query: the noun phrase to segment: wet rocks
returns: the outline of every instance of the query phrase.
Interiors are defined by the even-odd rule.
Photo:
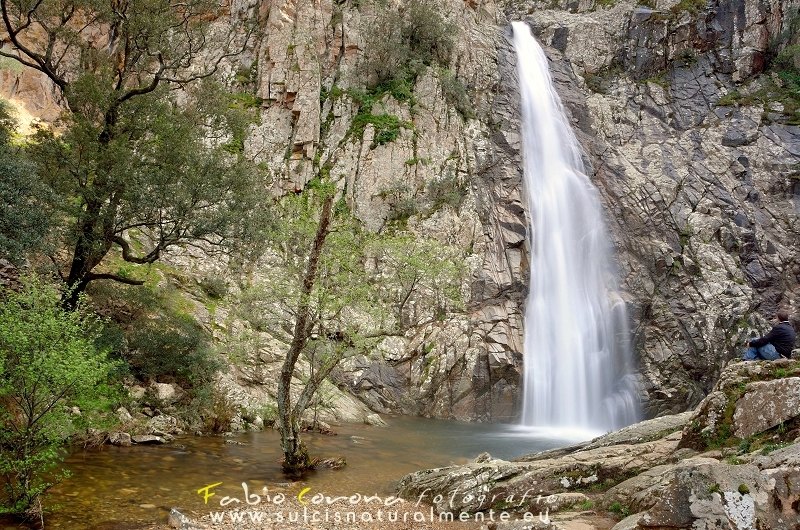
[[[398,485],[401,497],[431,501],[437,511],[486,511],[502,502],[503,509],[520,513],[526,512],[571,510],[584,503],[606,510],[613,506],[618,513],[635,513],[613,527],[617,530],[641,530],[657,528],[751,529],[755,528],[792,529],[800,517],[800,436],[795,420],[784,420],[789,427],[780,432],[768,431],[763,439],[737,437],[736,422],[759,434],[784,413],[800,415],[800,408],[793,402],[800,364],[786,360],[772,362],[735,362],[726,367],[715,389],[694,411],[670,417],[651,419],[575,446],[529,455],[512,462],[495,459],[485,453],[469,464],[421,471],[405,476]],[[540,528],[568,528],[582,519],[578,513],[566,512]],[[790,412],[780,408],[783,400],[789,401]],[[518,528],[511,523],[497,528]]]
[[[388,424],[377,414],[370,414],[365,417],[364,422],[366,424],[374,426],[387,426]]]
[[[145,445],[159,445],[167,443],[167,441],[164,437],[153,435],[135,435],[131,436],[131,440],[134,444]]]
[[[129,433],[121,432],[113,432],[108,434],[106,440],[108,444],[124,447],[130,447],[132,444],[132,439]]]

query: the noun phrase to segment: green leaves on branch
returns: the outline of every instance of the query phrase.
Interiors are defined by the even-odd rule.
[[[15,263],[20,263],[28,251],[39,246],[49,227],[50,219],[46,205],[50,203],[50,193],[36,174],[35,167],[30,163],[19,145],[15,145],[14,136],[15,122],[11,115],[9,107],[0,100],[0,258],[6,258]]]
[[[347,209],[341,208],[335,216],[320,259],[319,270],[310,298],[314,320],[314,335],[323,338],[332,333],[339,337],[345,336],[354,344],[364,344],[394,334],[403,335],[407,329],[436,321],[462,306],[461,285],[466,271],[460,252],[437,241],[415,237],[406,233],[378,234],[365,231]],[[293,312],[300,302],[302,276],[304,272],[308,253],[318,224],[319,202],[313,198],[323,193],[315,192],[285,198],[278,208],[282,213],[275,216],[275,222],[267,243],[269,249],[263,260],[267,264],[259,270],[260,282],[246,291],[240,310],[255,327],[286,343],[291,339]]]
[[[20,292],[3,292],[5,297],[0,303],[0,433],[0,477],[3,483],[0,493],[0,512],[31,515],[38,509],[40,497],[61,476],[53,471],[63,458],[65,443],[70,436],[100,422],[99,412],[109,408],[114,392],[107,382],[114,365],[106,359],[106,353],[97,349],[95,343],[100,327],[96,319],[80,311],[66,312],[60,307],[58,291],[29,279]],[[81,411],[72,412],[72,406]]]
[[[242,159],[243,139],[254,114],[249,104],[227,94],[210,79],[223,60],[243,50],[250,37],[250,28],[233,28],[227,35],[212,32],[212,22],[225,6],[206,0],[189,0],[178,5],[155,0],[119,3],[111,0],[48,0],[32,3],[22,0],[3,0],[3,31],[9,37],[0,44],[0,54],[48,76],[60,92],[67,107],[55,131],[40,129],[28,152],[54,195],[53,202],[61,211],[62,252],[52,254],[73,295],[65,304],[74,307],[77,295],[93,280],[108,279],[130,284],[142,283],[134,276],[104,271],[101,265],[112,250],[129,263],[140,265],[156,262],[168,248],[178,245],[197,245],[209,250],[225,246],[248,232],[258,190],[255,171]]]
[[[416,78],[426,66],[436,65],[447,66],[453,50],[456,27],[446,20],[442,13],[442,8],[433,0],[408,0],[397,9],[389,5],[379,8],[375,18],[366,30],[365,41],[370,43],[358,68],[359,74],[368,86],[392,85],[400,81]]]

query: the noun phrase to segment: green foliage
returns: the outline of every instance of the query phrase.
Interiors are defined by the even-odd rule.
[[[686,48],[677,53],[674,60],[676,64],[686,67],[690,67],[697,63],[698,58],[695,50],[691,48]]]
[[[616,514],[621,517],[626,517],[630,515],[630,509],[618,502],[613,502],[609,508],[609,511]]]
[[[359,66],[358,73],[367,86],[377,86],[416,79],[425,67],[433,65],[447,66],[453,47],[453,38],[456,28],[444,18],[441,7],[433,0],[406,0],[399,9],[388,4],[379,8],[375,19],[365,31],[365,41],[370,43]]]
[[[379,197],[385,201],[389,207],[389,212],[387,216],[387,222],[394,228],[405,229],[409,218],[421,212],[421,207],[415,196],[414,191],[406,185],[398,183],[380,192]]]
[[[471,102],[465,85],[451,70],[445,69],[440,69],[440,81],[445,100],[456,109],[463,118],[467,119],[475,117],[473,106]]]
[[[588,499],[577,505],[577,509],[581,511],[586,511],[590,510],[594,508],[594,503],[592,500]]]
[[[200,417],[203,418],[203,423],[206,431],[216,433],[221,433],[230,431],[232,422],[237,414],[237,409],[230,401],[227,397],[220,393],[215,391],[209,385],[202,388],[202,391],[196,395],[193,405]]]
[[[720,493],[720,495],[722,491],[720,485],[717,483],[715,483],[710,486],[709,485],[708,492],[711,493]]]
[[[319,274],[309,298],[315,336],[304,353],[318,365],[339,361],[336,356],[368,351],[385,336],[440,319],[449,312],[461,307],[461,282],[465,273],[460,253],[436,241],[413,237],[407,234],[373,234],[364,230],[348,210],[343,209],[333,218],[333,230],[328,236],[320,259]],[[317,225],[318,196],[331,191],[323,190],[285,198],[281,205],[282,213],[276,221],[269,239],[270,250],[268,254],[277,266],[263,268],[260,275],[263,280],[245,291],[236,310],[256,327],[286,344],[291,343],[291,329],[286,325],[301,300],[301,280]]]
[[[670,9],[674,15],[679,15],[683,13],[687,13],[693,15],[697,15],[707,7],[707,0],[681,0]]]
[[[602,94],[607,94],[611,87],[613,80],[624,72],[623,66],[616,62],[615,62],[610,65],[603,67],[595,73],[591,73],[587,72],[584,77],[587,86],[591,91]]]
[[[669,83],[666,78],[665,72],[662,72],[654,76],[646,78],[640,81],[645,84],[650,83],[657,85],[665,89],[669,88]]]
[[[37,247],[48,230],[50,221],[45,205],[51,202],[47,187],[43,185],[32,164],[28,161],[20,147],[14,144],[15,122],[11,116],[9,107],[0,99],[0,257],[5,257],[15,263],[20,263],[28,251]]]
[[[717,106],[733,106],[740,103],[743,99],[743,97],[738,91],[734,90],[718,99]]]
[[[775,111],[776,103],[783,107],[782,112],[788,125],[800,125],[800,44],[792,43],[792,37],[800,27],[800,15],[796,14],[790,18],[788,32],[781,35],[771,44],[770,59],[767,70],[770,75],[762,77],[762,81],[757,89],[748,92],[732,91],[718,100],[717,106],[746,105],[761,105],[764,109],[766,116]]]
[[[110,0],[75,0],[68,11],[93,22],[84,26],[63,13],[59,3],[10,0],[4,6],[3,30],[11,38],[3,43],[4,52],[20,54],[22,62],[48,76],[64,100],[66,110],[57,128],[38,130],[28,151],[40,174],[54,194],[52,206],[58,209],[60,244],[60,270],[72,292],[68,307],[90,282],[102,278],[135,284],[136,280],[109,272],[95,272],[110,252],[135,265],[156,262],[167,248],[182,244],[223,245],[245,232],[254,193],[255,173],[241,156],[244,133],[253,116],[249,108],[256,103],[250,96],[230,95],[210,80],[223,58],[235,54],[240,43],[232,43],[238,27],[226,35],[211,35],[211,22],[216,5],[209,0],[188,0],[179,6],[155,0],[121,3]],[[139,252],[128,251],[137,231],[146,235],[147,247]],[[97,27],[113,27],[115,38],[110,44],[96,37]],[[14,38],[30,44],[12,48]]]
[[[133,375],[142,380],[164,381],[173,380],[185,388],[199,388],[214,381],[214,374],[222,367],[210,345],[210,337],[190,315],[165,314],[159,318],[140,323],[128,335],[128,350],[126,357]]]
[[[231,101],[231,105],[233,108],[244,109],[259,109],[263,103],[263,99],[255,96],[248,92],[237,92],[230,95]]]
[[[207,276],[200,279],[199,286],[206,295],[213,300],[221,300],[228,294],[228,286],[224,278],[217,276]]]
[[[595,0],[595,4],[596,6],[605,7],[612,7],[616,4],[618,0]]]
[[[765,456],[769,454],[790,444],[788,443],[782,443],[776,444],[772,443],[768,443],[763,446],[760,452],[761,455]]]
[[[359,113],[354,118],[351,124],[351,134],[361,137],[367,125],[372,125],[375,130],[373,143],[376,145],[382,145],[393,141],[397,139],[400,133],[401,128],[405,126],[396,115],[384,114],[375,115],[368,113]]]
[[[41,515],[41,496],[64,475],[53,470],[63,460],[65,443],[70,436],[88,427],[100,425],[100,414],[109,409],[114,392],[107,379],[114,366],[96,346],[100,322],[82,311],[65,312],[59,304],[59,291],[28,279],[20,292],[4,292],[0,308],[0,422],[0,475],[3,481],[3,489],[0,493],[0,512],[28,515]],[[80,414],[71,414],[70,407],[79,407]]]
[[[432,203],[431,211],[435,211],[444,206],[450,207],[456,210],[460,208],[467,193],[465,182],[461,180],[456,172],[451,173],[429,182],[427,188],[427,194]]]
[[[374,288],[380,299],[392,304],[396,324],[401,329],[418,326],[427,322],[440,321],[449,313],[462,308],[461,284],[465,273],[463,261],[458,251],[433,240],[413,237],[405,232],[391,235],[387,234],[373,239],[368,252],[374,258],[381,274],[373,279]]]
[[[745,495],[750,493],[750,491],[749,487],[745,484],[740,484],[738,487],[738,491],[741,495]]]
[[[748,453],[751,449],[752,440],[748,438],[744,439],[740,442],[737,450],[738,454],[742,455],[743,454]]]

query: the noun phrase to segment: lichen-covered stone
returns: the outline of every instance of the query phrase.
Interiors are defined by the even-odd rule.
[[[745,438],[766,430],[800,415],[800,377],[787,378],[768,381],[750,383],[747,387],[746,392],[737,402],[733,418],[734,435],[740,438]]]

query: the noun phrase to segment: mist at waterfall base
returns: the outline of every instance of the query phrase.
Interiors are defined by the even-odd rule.
[[[526,303],[524,349],[524,389],[521,427],[539,435],[550,429],[567,438],[586,439],[637,422],[639,411],[626,308],[618,292],[609,236],[604,224],[598,192],[586,175],[579,143],[569,124],[560,100],[553,86],[546,55],[524,22],[512,22],[520,87],[525,191],[532,230],[531,247],[530,291]]]

